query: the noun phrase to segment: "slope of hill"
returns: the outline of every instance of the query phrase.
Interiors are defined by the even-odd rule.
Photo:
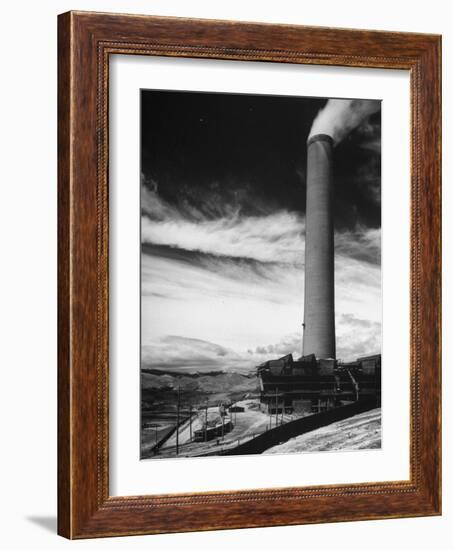
[[[307,452],[353,450],[376,449],[381,448],[381,409],[377,408],[372,410],[310,432],[294,438],[282,444],[267,450],[264,454],[278,454]]]

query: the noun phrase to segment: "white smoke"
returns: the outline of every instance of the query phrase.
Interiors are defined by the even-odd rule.
[[[379,110],[380,106],[380,101],[374,100],[363,100],[329,99],[324,108],[319,111],[313,122],[308,139],[317,134],[327,134],[333,138],[335,145],[342,141],[348,134],[370,115]]]

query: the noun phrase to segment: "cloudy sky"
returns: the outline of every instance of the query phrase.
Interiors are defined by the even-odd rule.
[[[305,143],[315,116],[326,103],[326,99],[157,91],[143,90],[141,105],[142,292],[142,366],[149,368],[204,370],[246,370],[268,359],[291,353],[296,357],[301,355],[303,309],[306,157]],[[366,119],[336,146],[334,154],[335,200],[335,270],[337,357],[345,360],[380,351],[381,323],[380,234],[380,115],[379,111]]]

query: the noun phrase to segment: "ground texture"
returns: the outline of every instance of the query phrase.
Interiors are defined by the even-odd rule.
[[[381,409],[378,408],[329,425],[294,438],[284,443],[267,450],[264,454],[281,454],[307,452],[352,450],[377,449],[381,447]]]

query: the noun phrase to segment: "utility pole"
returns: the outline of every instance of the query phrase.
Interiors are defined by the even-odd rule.
[[[205,442],[207,442],[207,432],[208,424],[207,426],[208,418],[208,399],[206,399],[205,416]]]
[[[272,406],[271,396],[269,395],[268,411],[269,415],[269,429],[272,429],[272,419],[271,404]]]
[[[178,391],[177,410],[177,416],[176,435],[176,455],[180,454],[179,453],[179,432],[180,412],[180,384],[178,387]]]
[[[189,407],[189,422],[190,438],[191,443],[192,441],[192,404],[190,404]]]
[[[275,408],[276,406],[275,413],[276,416],[275,421],[276,428],[278,425],[278,389],[276,386],[275,395]]]

